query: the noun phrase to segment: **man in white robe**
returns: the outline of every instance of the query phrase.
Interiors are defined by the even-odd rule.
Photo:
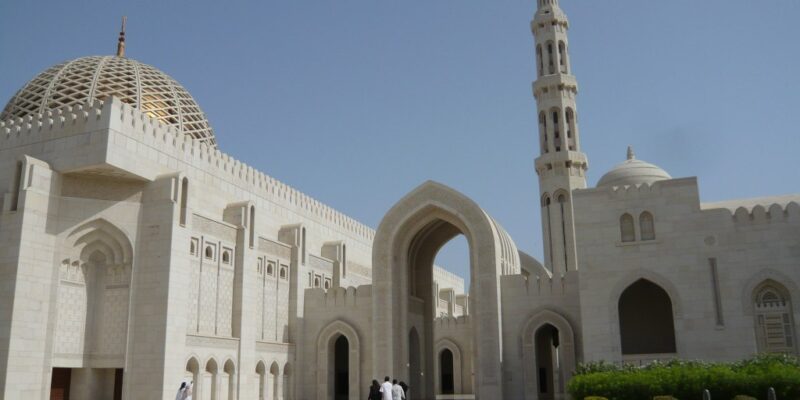
[[[390,378],[387,376],[381,386],[380,391],[382,395],[382,400],[393,400],[392,393],[392,388],[393,386],[391,382],[390,383]]]
[[[392,389],[392,400],[405,400],[406,398],[405,393],[403,389],[398,383],[397,379],[396,378],[393,382]]]

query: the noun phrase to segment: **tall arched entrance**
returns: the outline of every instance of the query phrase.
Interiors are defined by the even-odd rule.
[[[52,362],[53,372],[58,379],[53,379],[53,390],[63,389],[63,381],[71,388],[68,392],[75,398],[93,398],[98,397],[118,399],[123,395],[124,374],[127,340],[133,258],[133,248],[126,234],[116,226],[103,219],[97,219],[77,227],[68,234],[63,242],[62,257],[58,270],[57,308]]]
[[[452,189],[434,182],[426,182],[403,198],[386,214],[377,231],[373,246],[373,298],[374,376],[387,375],[410,382],[410,367],[411,326],[418,328],[420,349],[419,375],[426,376],[434,373],[433,326],[435,307],[438,295],[434,293],[433,272],[433,261],[440,248],[457,235],[463,234],[469,244],[471,289],[474,307],[472,314],[472,339],[475,344],[474,356],[476,396],[480,398],[502,398],[502,372],[501,307],[499,287],[499,275],[519,273],[519,256],[515,245],[506,232],[483,210],[473,201]],[[418,399],[433,399],[435,395],[433,379],[422,379],[415,392]]]
[[[622,355],[653,354],[667,354],[676,353],[676,345],[672,302],[668,293],[660,286],[647,279],[639,279],[624,290],[620,296],[618,304],[621,345]]]

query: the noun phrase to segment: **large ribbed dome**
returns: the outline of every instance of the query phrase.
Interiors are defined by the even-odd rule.
[[[0,115],[0,120],[22,117],[31,114],[42,113],[48,109],[89,102],[109,96],[116,97],[188,135],[215,147],[216,143],[214,134],[204,113],[186,89],[168,75],[153,67],[128,58],[117,56],[90,56],[76,59],[56,65],[42,72],[20,89],[8,103]]]
[[[601,177],[597,184],[597,187],[610,187],[617,186],[636,185],[644,183],[651,184],[657,181],[671,179],[673,178],[665,171],[657,166],[635,158],[632,148],[628,146],[628,151],[627,160],[617,165]]]

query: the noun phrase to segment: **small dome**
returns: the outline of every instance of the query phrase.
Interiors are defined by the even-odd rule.
[[[153,67],[128,58],[117,56],[91,56],[76,59],[53,66],[38,75],[21,88],[7,104],[0,115],[0,120],[24,117],[28,115],[42,113],[49,109],[90,102],[110,95],[141,110],[148,115],[176,128],[182,132],[211,146],[216,147],[215,135],[204,113],[186,89],[168,75]]]
[[[658,166],[636,159],[633,152],[632,148],[628,146],[628,156],[626,161],[617,165],[601,177],[597,184],[597,187],[607,187],[631,185],[636,185],[644,183],[651,184],[657,181],[672,179],[669,174]]]

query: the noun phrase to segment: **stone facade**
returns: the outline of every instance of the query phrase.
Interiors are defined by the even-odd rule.
[[[587,156],[581,151],[577,120],[577,80],[570,74],[566,17],[555,0],[540,0],[532,24],[538,73],[532,90],[538,104],[540,153],[535,166],[540,182],[544,263],[520,251],[500,224],[471,199],[439,183],[425,182],[397,202],[374,230],[216,149],[212,136],[193,137],[163,114],[154,114],[118,97],[88,98],[0,122],[0,376],[0,397],[10,399],[47,399],[60,394],[73,399],[172,399],[181,380],[193,381],[195,399],[364,399],[371,380],[390,375],[410,383],[410,398],[547,399],[566,398],[564,390],[577,362],[597,360],[640,364],[668,358],[735,360],[762,352],[798,353],[800,260],[800,194],[703,204],[695,178],[674,178],[656,166],[637,160],[632,152],[594,187],[586,186]],[[441,246],[462,233],[469,244],[471,284],[432,263]],[[15,113],[33,106],[23,97],[13,99]],[[36,83],[46,78],[63,81],[56,72],[49,72]],[[124,62],[136,72],[136,61]]]

